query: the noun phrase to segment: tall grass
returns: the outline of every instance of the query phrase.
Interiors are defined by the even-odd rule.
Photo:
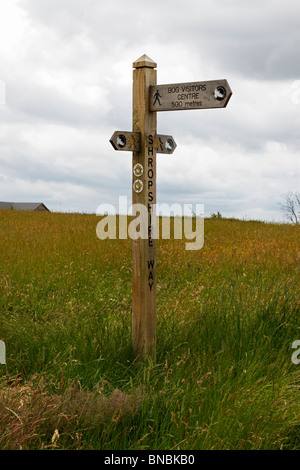
[[[300,421],[299,389],[300,367],[292,363],[292,342],[299,338],[299,276],[300,272],[299,227],[295,226],[221,219],[205,219],[205,244],[200,251],[185,251],[185,240],[163,240],[158,242],[157,331],[157,363],[134,361],[131,344],[131,240],[98,240],[96,233],[97,217],[93,215],[0,211],[0,339],[6,342],[7,365],[0,365],[0,448],[7,449],[190,449],[300,449],[299,427]]]

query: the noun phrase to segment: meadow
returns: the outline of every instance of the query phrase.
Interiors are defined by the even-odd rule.
[[[300,366],[292,362],[292,343],[300,337],[300,226],[216,218],[205,218],[205,242],[200,251],[185,251],[185,240],[158,240],[157,281],[157,360],[133,360],[131,339],[131,240],[98,240],[95,228],[100,219],[97,215],[6,211],[0,212],[0,339],[6,343],[6,364],[0,365],[0,449],[30,449],[175,450],[232,449],[247,450],[284,449],[295,450],[300,448]]]

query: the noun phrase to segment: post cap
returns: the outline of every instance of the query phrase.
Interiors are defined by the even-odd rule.
[[[143,68],[141,67],[156,68],[157,66],[157,64],[149,57],[145,54],[143,55],[133,63],[133,68]]]

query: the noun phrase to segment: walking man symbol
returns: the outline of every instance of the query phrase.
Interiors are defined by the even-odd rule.
[[[156,102],[158,102],[160,106],[161,104],[159,97],[160,98],[161,98],[161,94],[160,96],[158,89],[154,95],[154,100],[153,104],[154,106]]]

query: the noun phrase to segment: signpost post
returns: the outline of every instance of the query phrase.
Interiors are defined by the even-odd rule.
[[[156,203],[156,148],[155,143],[157,135],[157,120],[155,112],[150,112],[149,105],[149,92],[150,86],[156,85],[156,63],[144,55],[133,64],[133,107],[132,121],[133,131],[141,133],[141,150],[133,153],[132,166],[132,204],[143,204],[148,210],[148,239],[142,239],[132,240],[132,264],[133,268],[132,307],[132,333],[134,354],[144,356],[151,355],[155,358],[156,334],[156,239],[153,239],[150,229],[151,225],[151,206]],[[143,177],[136,177],[135,172],[135,165],[140,165],[143,170]]]
[[[156,203],[156,153],[172,154],[177,146],[172,136],[157,134],[157,111],[221,108],[226,106],[232,94],[231,90],[226,80],[218,80],[202,82],[192,82],[176,84],[157,85],[156,76],[156,62],[144,55],[133,63],[133,93],[132,132],[124,131],[115,131],[110,141],[115,150],[125,150],[133,152],[132,165],[132,205],[140,204],[147,208],[148,220],[147,239],[140,238],[132,240],[132,261],[133,275],[132,298],[132,337],[134,354],[144,358],[149,355],[155,360],[156,340],[156,240],[151,232],[152,224],[152,205]]]

